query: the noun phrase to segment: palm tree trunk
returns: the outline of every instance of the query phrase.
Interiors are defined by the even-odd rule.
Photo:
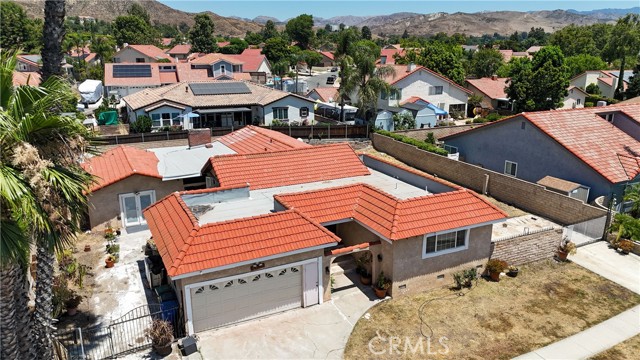
[[[25,354],[29,353],[24,350],[31,348],[30,330],[31,328],[31,322],[32,308],[29,307],[31,285],[28,279],[29,265],[24,269],[20,269],[15,286],[16,301],[17,303],[16,307],[20,310],[17,312],[16,321],[18,326],[16,330],[16,334],[18,341],[18,348]]]
[[[43,41],[44,45],[41,52],[43,65],[42,68],[42,82],[46,81],[51,75],[62,75],[62,70],[61,63],[63,59],[62,41],[64,37],[65,0],[45,0],[45,18],[43,30]]]
[[[52,320],[51,318],[53,310],[52,297],[54,255],[52,251],[39,244],[37,251],[36,286],[36,293],[35,310],[32,321],[31,336],[32,347],[34,351],[35,358],[40,359],[51,359],[53,356],[52,333]]]
[[[9,263],[3,265],[0,269],[0,285],[2,293],[0,297],[0,359],[18,359],[18,340],[16,332],[17,328],[17,314],[20,310],[16,308],[17,304],[15,291],[18,274],[20,270],[19,266],[14,263]]]

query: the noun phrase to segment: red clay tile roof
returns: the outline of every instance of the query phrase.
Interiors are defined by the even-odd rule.
[[[224,47],[231,44],[230,43],[229,41],[224,41],[222,42],[217,42],[217,46],[220,47]]]
[[[466,81],[471,85],[487,96],[492,99],[498,99],[509,98],[505,92],[505,87],[507,87],[507,82],[510,78],[498,78],[495,80],[489,77],[474,79],[467,79]]]
[[[468,94],[472,94],[471,91],[463,87],[451,80],[440,74],[425,67],[421,66],[415,66],[415,69],[411,71],[408,71],[408,65],[391,65],[395,71],[395,75],[391,75],[384,79],[388,83],[391,85],[395,85],[401,80],[411,75],[420,71],[425,71],[447,82],[457,88]]]
[[[163,72],[159,72],[159,78],[161,83],[164,84],[172,84],[178,82],[177,73],[178,72],[168,71],[161,71]]]
[[[158,173],[157,165],[159,160],[153,152],[148,151],[126,146],[120,145],[100,155],[87,160],[81,165],[85,170],[96,177],[97,182],[92,185],[90,191],[96,191],[133,175],[142,175],[161,179],[163,177]]]
[[[228,63],[240,65],[244,62],[232,56],[232,55],[217,53],[210,53],[203,56],[197,58],[191,61],[192,64],[203,65],[209,65],[221,60],[227,61]]]
[[[215,156],[209,159],[209,163],[206,167],[211,166],[221,186],[240,186],[248,183],[251,190],[314,182],[358,176],[369,175],[369,171],[348,143],[338,144],[260,153]]]
[[[330,98],[331,99],[336,102],[338,93],[338,88],[332,87],[320,87],[312,90],[310,93],[313,92],[317,93],[321,101],[326,102],[328,102]]]
[[[328,58],[331,60],[334,60],[334,54],[332,52],[328,51],[319,51],[319,53]]]
[[[261,55],[262,49],[256,49],[248,48],[242,51],[241,55],[250,55],[254,56],[257,55]]]
[[[396,61],[394,57],[394,55],[398,54],[398,56],[404,56],[405,54],[405,50],[401,48],[399,49],[382,49],[380,58],[377,62],[377,63],[382,64],[381,58],[386,56],[386,62],[383,64],[388,65],[394,65]]]
[[[38,86],[41,84],[41,75],[37,72],[27,72],[13,71],[13,86],[19,86],[23,85]]]
[[[403,101],[402,101],[400,105],[404,105],[410,103],[415,103],[419,101],[425,102],[425,103],[429,104],[430,102],[420,97],[416,96],[411,96],[411,97]]]
[[[153,45],[128,45],[128,47],[137,51],[149,57],[157,60],[162,59],[167,59],[172,61],[170,62],[175,62],[172,58],[161,49]]]
[[[296,209],[319,223],[348,219],[354,219],[390,240],[396,240],[503,219],[507,214],[481,198],[473,192],[465,189],[401,200],[365,183],[298,193],[275,195],[274,198],[288,209]]]
[[[196,219],[180,197],[179,193],[174,193],[146,209],[144,214],[159,252],[170,276],[176,276],[293,251],[337,243],[341,240],[322,226],[295,210],[291,210],[199,226]]]
[[[232,55],[232,57],[243,63],[243,72],[254,72],[258,71],[263,61],[266,61],[266,56],[260,54],[256,55],[246,54],[240,54],[238,55]]]
[[[610,87],[614,86],[613,85],[613,83],[614,77],[610,76],[611,77],[599,77],[598,80],[604,83]],[[626,82],[623,81],[623,90],[626,90],[628,86]]]
[[[191,45],[189,44],[178,44],[168,51],[167,54],[174,55],[186,55],[190,54],[191,50]]]
[[[265,148],[269,151],[274,151],[298,148],[307,148],[312,146],[279,132],[255,126],[246,126],[246,127],[223,136],[216,140],[227,146],[239,154],[249,154],[259,152],[264,152]]]

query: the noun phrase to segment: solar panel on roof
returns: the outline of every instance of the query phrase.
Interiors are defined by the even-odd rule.
[[[148,77],[152,77],[151,69],[151,65],[113,65],[113,78],[129,78]]]
[[[220,82],[218,83],[195,83],[189,84],[190,88],[194,95],[211,95],[234,94],[248,94],[252,92],[245,83],[241,82]]]

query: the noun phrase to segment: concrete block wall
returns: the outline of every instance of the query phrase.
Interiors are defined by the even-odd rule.
[[[416,129],[397,131],[395,132],[402,135],[419,140],[424,141],[426,138],[428,133],[433,133],[435,138],[438,139],[442,137],[455,134],[478,126],[478,124],[473,125],[469,124],[467,125],[449,126],[437,127],[421,129]]]
[[[510,265],[520,265],[544,259],[553,257],[562,239],[562,229],[554,229],[495,242],[492,245],[492,259],[498,259],[506,261]]]
[[[458,184],[480,193],[485,193],[501,201],[563,225],[570,225],[601,217],[606,215],[606,211],[584,203],[579,200],[547,190],[542,186],[463,162],[454,160],[419,149],[415,147],[378,134],[372,134],[372,141],[374,148],[418,169]]]

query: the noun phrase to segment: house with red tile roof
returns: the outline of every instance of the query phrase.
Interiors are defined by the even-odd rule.
[[[325,67],[330,67],[335,65],[335,58],[333,53],[329,51],[318,51],[322,56],[322,60],[318,65],[318,66]]]
[[[614,96],[615,89],[619,81],[620,71],[598,70],[589,70],[575,76],[570,81],[570,85],[585,90],[589,85],[594,84],[600,89],[601,95],[612,99]],[[629,79],[633,72],[632,70],[625,70],[622,77],[623,85],[623,90],[627,89]]]
[[[306,96],[311,99],[316,100],[327,103],[333,102],[337,101],[338,97],[338,88],[334,87],[318,87],[310,91]]]
[[[189,63],[195,67],[206,67],[210,68],[214,75],[219,74],[247,73],[256,78],[263,78],[265,81],[254,81],[261,83],[266,82],[266,78],[271,77],[271,71],[270,64],[265,56],[261,54],[245,53],[240,54],[223,54],[219,53],[203,54],[194,54],[189,57]]]
[[[189,145],[142,150],[131,146],[121,145],[109,150],[98,156],[88,158],[82,164],[83,168],[95,177],[88,196],[88,208],[89,224],[92,229],[100,228],[108,224],[122,228],[143,226],[147,223],[141,211],[152,203],[174,192],[204,188],[206,183],[201,171],[204,165],[217,156],[233,155],[244,156],[251,154],[294,149],[310,148],[310,145],[275,131],[255,126],[248,126],[213,140],[208,129],[189,132]]]
[[[579,184],[589,188],[588,202],[602,196],[609,200],[615,197],[619,205],[625,188],[640,181],[640,105],[614,105],[610,106],[565,110],[557,110],[523,113],[462,132],[441,138],[447,146],[457,151],[461,160],[532,182],[536,182],[548,176]]]
[[[153,45],[127,45],[117,52],[113,57],[113,63],[146,63],[169,62],[175,62],[175,60],[161,49]]]
[[[192,54],[191,53],[191,45],[189,44],[178,44],[166,52],[168,55],[175,59],[182,60],[187,59],[188,55]]]
[[[402,47],[394,48],[396,47],[388,49],[381,49],[381,54],[379,58],[376,63],[380,65],[396,65],[396,57],[400,56],[404,56],[406,52]]]
[[[39,72],[13,71],[13,86],[29,85],[30,86],[39,86],[41,83],[41,77]]]
[[[341,264],[365,257],[369,260],[364,267],[376,278],[382,272],[393,282],[388,292],[395,298],[438,286],[456,271],[484,265],[491,254],[491,237],[493,225],[504,220],[507,214],[473,192],[406,167],[401,167],[368,155],[359,156],[346,143],[239,155],[213,156],[203,170],[210,186],[206,189],[174,193],[146,209],[144,213],[169,279],[173,283],[183,310],[187,331],[191,334],[256,318],[285,310],[311,306],[331,299],[332,264],[339,258]]]

